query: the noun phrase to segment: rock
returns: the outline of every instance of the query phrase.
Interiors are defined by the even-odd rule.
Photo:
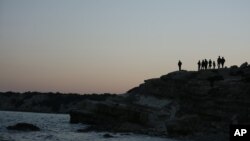
[[[82,129],[78,129],[77,132],[81,132],[82,133],[96,131],[94,132],[99,132],[110,131],[110,129],[109,131],[106,125],[101,125],[95,124],[97,125],[90,125],[87,127]]]
[[[214,82],[217,81],[224,80],[223,76],[218,74],[216,75],[214,75],[207,78],[207,79],[210,83],[210,86],[213,87],[214,86]]]
[[[152,79],[144,80],[145,83],[151,83],[149,84],[156,86],[154,85],[158,86],[162,86],[165,85],[165,82],[162,80],[158,78],[156,78]]]
[[[236,65],[234,65],[229,68],[231,69],[237,69],[239,67]]]
[[[127,136],[128,135],[132,135],[129,133],[122,133],[121,135]]]
[[[242,69],[247,68],[248,67],[248,63],[247,62],[243,63],[240,67]]]
[[[230,75],[235,76],[243,74],[242,73],[242,71],[237,67],[239,66],[233,65],[235,66],[231,66],[230,69]]]
[[[105,138],[112,138],[115,137],[107,133],[102,136]]]
[[[138,87],[135,87],[127,91],[127,93],[134,93],[138,92],[137,89],[138,91]]]
[[[85,104],[86,105],[84,109],[80,110],[74,110],[70,112],[70,122],[73,123],[78,123],[99,124],[110,124],[124,122],[129,122],[138,124],[147,125],[148,121],[148,109],[146,108],[138,107],[130,105],[126,105],[113,103],[90,102],[90,101]]]
[[[90,132],[92,130],[84,129],[78,129],[77,132],[84,132],[82,133],[86,132]]]
[[[7,127],[8,130],[12,130],[27,131],[40,131],[40,128],[32,124],[26,123],[17,123],[16,125],[10,126]]]
[[[192,76],[193,78],[194,73],[186,71],[182,70],[184,71],[178,71],[172,72],[166,75],[161,76],[160,78],[163,80],[170,80],[168,79],[173,80],[187,80],[191,78]]]
[[[249,83],[250,81],[250,72],[247,72],[243,74],[242,79],[243,81]]]
[[[117,104],[110,102],[103,103],[101,102],[87,102],[84,108],[80,110],[72,110],[70,113],[70,123],[81,123],[90,124],[90,126],[84,129],[76,130],[79,132],[86,132],[93,131],[106,132],[104,131],[113,132],[128,132],[144,134],[155,134],[164,133],[165,129],[166,128],[156,129],[160,126],[164,125],[164,122],[155,120],[158,115],[154,114],[158,109],[148,107],[148,106],[128,104],[128,105],[121,103]]]
[[[200,71],[197,73],[199,73],[196,78],[196,79],[201,80],[207,80],[209,78],[213,77],[219,73],[214,71],[208,70],[204,71]]]
[[[237,115],[237,123],[242,124],[249,122],[250,92],[250,68],[243,65],[244,67],[238,68],[236,65],[229,68],[197,71],[179,71],[170,73],[159,78],[155,78],[146,80],[141,84],[133,89],[121,99],[108,99],[107,101],[95,102],[93,101],[85,102],[81,108],[77,110],[73,110],[70,114],[70,121],[73,123],[84,123],[91,124],[91,128],[80,130],[78,131],[98,131],[119,132],[128,132],[142,134],[162,136],[173,136],[178,137],[185,136],[188,138],[195,135],[222,134],[228,134],[228,125],[230,125],[232,121],[232,116]]]
[[[170,136],[184,136],[192,134],[194,134],[194,133],[199,131],[199,124],[200,118],[199,120],[198,116],[190,115],[191,116],[186,116],[179,118],[176,119],[171,121],[168,121],[168,123],[166,123],[167,131],[168,132]]]

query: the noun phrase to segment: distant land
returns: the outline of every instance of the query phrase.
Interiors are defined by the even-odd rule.
[[[102,94],[86,94],[82,95],[74,93],[58,93],[60,92],[54,93],[50,92],[46,93],[36,92],[23,92],[25,93],[14,92],[8,91],[10,92],[0,92],[0,110],[13,111],[37,112],[48,113],[69,113],[70,110],[79,108],[80,105],[81,107],[81,102],[85,100],[105,101],[107,98],[111,97],[115,97],[118,95],[114,94],[110,94],[106,93]]]
[[[79,129],[78,132],[98,131],[121,132],[130,132],[155,136],[163,136],[207,141],[209,140],[220,141],[224,141],[228,140],[229,124],[250,124],[250,65],[246,62],[239,67],[235,65],[228,68],[202,70],[198,71],[187,71],[185,70],[172,72],[163,76],[146,80],[141,84],[127,91],[127,93],[119,95],[113,94],[90,94],[86,95],[53,93],[25,92],[27,93],[3,92],[0,93],[0,110],[37,112],[60,113],[70,113],[70,123],[82,123],[92,125],[85,129]]]

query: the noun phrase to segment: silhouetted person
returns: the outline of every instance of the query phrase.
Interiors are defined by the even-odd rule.
[[[180,59],[178,63],[179,71],[181,71],[181,68],[182,62],[181,63]]]
[[[223,56],[221,59],[221,65],[223,69],[224,67],[225,60]]]
[[[197,64],[198,64],[198,72],[201,68],[201,64],[200,59]]]
[[[206,58],[204,61],[205,69],[206,70],[208,66],[208,62]]]
[[[202,60],[202,69],[205,69],[205,62],[206,61]]]
[[[221,60],[220,55],[217,60],[217,65],[219,70],[221,64]]]
[[[213,68],[212,67],[212,62],[210,58],[208,64],[209,62],[209,69]]]
[[[213,69],[215,69],[216,65],[215,61],[213,61]]]

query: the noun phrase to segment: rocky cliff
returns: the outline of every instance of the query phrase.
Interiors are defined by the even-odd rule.
[[[240,66],[242,67],[233,66],[229,68],[211,70],[191,71],[178,71],[167,74],[157,78],[147,80],[142,84],[130,90],[126,94],[119,97],[111,98],[104,102],[99,102],[87,101],[83,102],[82,108],[76,110],[72,110],[70,114],[72,123],[79,123],[77,122],[87,123],[93,125],[87,129],[79,130],[82,131],[95,130],[121,132],[132,132],[156,135],[173,136],[178,137],[183,136],[192,137],[196,136],[200,137],[211,134],[215,134],[216,139],[223,140],[227,140],[230,124],[250,124],[250,66],[246,63]]]

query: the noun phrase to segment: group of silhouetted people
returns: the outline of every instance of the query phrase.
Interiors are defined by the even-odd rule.
[[[204,59],[201,61],[199,60],[197,64],[198,64],[198,70],[216,69],[214,68],[216,68],[216,62],[211,60],[212,59],[206,60],[208,59]],[[219,56],[217,60],[217,65],[218,69],[223,68],[224,68],[225,60],[225,59],[226,58],[222,57]],[[178,64],[179,70],[180,72],[181,70],[182,62],[179,60]]]
[[[211,60],[212,59],[206,60],[208,59],[204,59],[201,61],[199,60],[197,64],[198,64],[198,70],[201,70],[214,69],[216,68],[216,62]],[[221,59],[220,55],[217,60],[217,64],[218,70],[220,67],[224,68],[224,66],[225,60],[223,56]]]
[[[212,59],[206,60],[208,59],[204,59],[201,61],[199,60],[197,64],[198,64],[198,70],[202,70],[211,69],[213,67],[214,70],[216,66],[215,61],[210,60]]]
[[[219,70],[220,67],[224,68],[224,66],[225,60],[223,56],[221,59],[220,55],[217,60],[218,68]]]

